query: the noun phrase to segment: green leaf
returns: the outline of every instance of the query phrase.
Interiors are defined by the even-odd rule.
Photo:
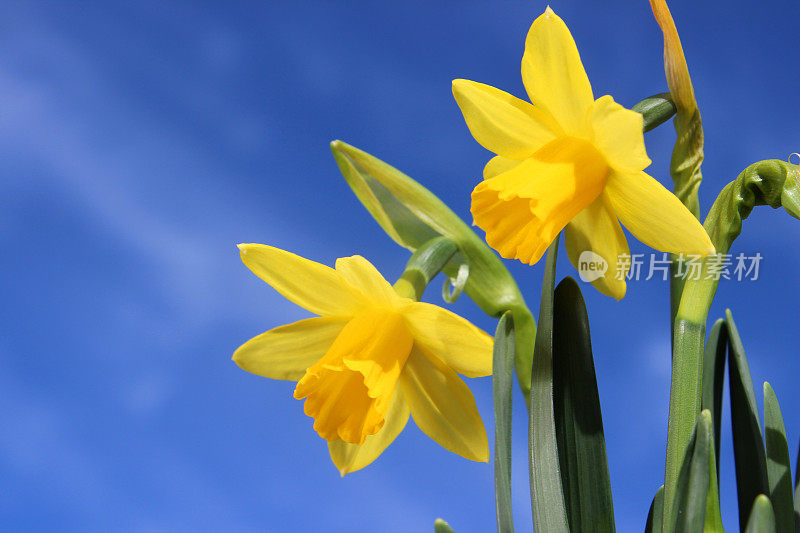
[[[555,428],[553,402],[553,315],[555,274],[558,244],[557,237],[548,249],[545,268],[539,316],[539,323],[534,350],[532,378],[529,402],[529,462],[533,528],[536,532],[559,533],[569,533],[560,477]]]
[[[778,533],[792,533],[794,526],[792,484],[789,452],[783,419],[776,395],[769,383],[764,382],[764,420],[767,466],[767,474],[770,492],[769,496],[773,507]]]
[[[726,320],[730,337],[729,362],[730,373],[729,382],[730,387],[733,443],[735,461],[740,524],[746,524],[748,516],[748,511],[753,506],[753,502],[759,494],[769,494],[769,488],[767,480],[766,457],[761,432],[759,416],[750,371],[739,334],[729,310],[726,310]]]
[[[553,386],[556,434],[564,498],[571,531],[614,532],[615,528],[611,488],[606,452],[600,403],[594,367],[587,310],[577,282],[568,276],[555,288],[553,326]]]
[[[722,521],[719,496],[718,476],[718,472],[715,460],[709,460],[708,464],[709,468],[709,484],[706,502],[704,533],[724,533],[724,527]],[[711,436],[712,444],[711,451],[713,454],[716,447],[712,445],[716,443],[713,433]]]
[[[637,112],[643,115],[643,131],[648,132],[662,124],[676,114],[676,107],[669,93],[659,93],[643,100],[632,107],[632,110]]]
[[[722,410],[722,399],[725,363],[727,352],[728,338],[727,327],[723,319],[718,319],[709,333],[704,352],[703,387],[702,392],[701,409],[707,410],[711,413],[714,432],[712,437],[714,445],[713,451],[715,460],[709,462],[709,487],[704,532],[724,532],[722,521],[719,498],[719,476],[720,430]]]
[[[662,533],[663,525],[663,514],[664,486],[662,485],[656,493],[652,501],[645,528],[645,533]]]
[[[800,533],[800,446],[798,446],[798,456],[795,465],[796,470],[795,472],[794,505],[795,531]]]
[[[728,333],[724,319],[718,319],[713,326],[708,336],[704,353],[703,382],[701,409],[707,409],[711,412],[715,434],[714,434],[717,481],[719,483],[720,436],[722,409],[722,400],[726,354],[728,345]]]
[[[459,266],[469,264],[469,274],[463,289],[487,315],[499,317],[507,310],[513,311],[517,344],[515,363],[518,380],[525,396],[529,392],[534,339],[536,335],[536,324],[513,278],[493,250],[434,194],[414,180],[393,167],[367,153],[341,141],[332,141],[331,149],[341,172],[350,187],[365,207],[389,236],[399,244],[413,251],[432,238],[443,236],[453,241],[458,247],[459,251],[443,271],[451,278],[458,279]]]
[[[514,532],[511,491],[511,472],[512,450],[511,443],[512,423],[513,363],[515,348],[513,316],[510,312],[505,312],[499,321],[494,338],[493,363],[493,392],[495,423],[495,457],[494,461],[495,477],[495,492],[498,533],[509,533]]]
[[[685,453],[684,459],[678,477],[676,489],[675,516],[675,523],[673,531],[683,533],[704,532],[705,518],[710,479],[710,471],[709,467],[713,445],[713,438],[712,417],[710,411],[704,409],[698,417],[694,432]]]
[[[454,531],[448,523],[442,519],[438,517],[435,521],[434,525],[435,533],[454,533]]]
[[[769,499],[765,495],[761,494],[754,501],[746,527],[743,531],[746,533],[772,533],[777,531],[775,519],[772,506]]]

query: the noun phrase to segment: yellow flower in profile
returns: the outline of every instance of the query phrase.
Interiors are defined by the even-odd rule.
[[[422,431],[450,451],[476,461],[488,461],[488,438],[471,392],[457,373],[473,378],[492,374],[492,338],[466,320],[437,306],[401,297],[369,262],[360,255],[338,259],[334,269],[276,248],[258,244],[239,244],[240,254],[245,265],[289,300],[319,316],[272,329],[248,341],[236,350],[232,359],[245,370],[267,378],[298,381],[293,397],[305,400],[304,413],[314,418],[314,430],[328,442],[331,458],[342,475],[361,469],[374,461],[404,428],[411,414]]]
[[[590,251],[606,259],[610,272],[593,283],[601,292],[619,299],[625,295],[625,276],[614,276],[615,265],[630,252],[620,222],[645,244],[661,251],[703,256],[715,252],[712,243],[699,222],[676,197],[643,171],[650,163],[644,145],[642,116],[615,103],[611,95],[595,99],[574,41],[565,23],[549,8],[531,24],[522,61],[522,79],[532,104],[493,87],[466,80],[453,80],[453,93],[473,136],[481,145],[498,155],[490,160],[484,170],[484,180],[473,190],[471,211],[476,225],[485,230],[487,242],[504,257],[535,264],[562,229],[566,228],[566,248],[571,261],[577,268],[581,252]]]

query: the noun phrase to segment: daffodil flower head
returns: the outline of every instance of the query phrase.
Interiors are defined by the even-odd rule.
[[[458,374],[474,377],[492,374],[492,338],[462,318],[442,308],[400,296],[368,261],[360,256],[337,259],[334,269],[267,245],[240,244],[240,256],[247,267],[291,301],[319,316],[272,329],[238,347],[232,359],[243,369],[268,378],[298,381],[293,397],[305,400],[304,413],[314,418],[314,430],[327,441],[332,459],[342,475],[360,469],[374,461],[405,427],[410,415],[424,432],[448,450],[476,461],[488,461],[488,440],[471,392]]]
[[[565,23],[549,8],[531,24],[522,61],[522,78],[531,103],[485,84],[459,79],[453,81],[453,93],[474,138],[495,155],[484,168],[484,180],[473,190],[471,211],[476,225],[485,230],[487,243],[505,257],[534,265],[564,227],[568,256],[577,269],[581,252],[592,251],[612,266],[610,273],[592,282],[602,293],[620,299],[625,295],[625,275],[614,275],[615,265],[630,252],[620,222],[645,244],[661,251],[705,256],[715,250],[701,224],[672,193],[643,171],[650,163],[644,144],[642,115],[618,105],[610,95],[595,99],[574,41]]]

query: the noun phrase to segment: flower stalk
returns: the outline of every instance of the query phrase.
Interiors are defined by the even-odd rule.
[[[419,301],[427,286],[438,273],[442,271],[458,250],[457,245],[447,237],[436,237],[426,242],[416,250],[408,261],[404,271],[393,287],[400,296]]]
[[[713,255],[700,260],[700,275],[685,282],[674,325],[673,352],[666,467],[665,477],[664,524],[671,524],[674,519],[674,504],[677,478],[685,448],[688,443],[701,406],[703,358],[706,322],[720,279],[713,272],[713,266],[719,256],[728,252],[733,242],[741,232],[742,223],[755,206],[768,205],[776,209],[782,207],[793,217],[800,219],[800,172],[797,165],[778,160],[766,160],[751,165],[723,189],[710,210],[704,226],[719,255]]]

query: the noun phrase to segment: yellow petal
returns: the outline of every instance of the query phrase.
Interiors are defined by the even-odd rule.
[[[367,437],[362,445],[348,443],[342,440],[328,441],[328,445],[331,458],[341,475],[357,471],[372,463],[395,439],[402,431],[407,423],[410,413],[408,406],[402,397],[401,388],[397,387],[385,418],[385,425],[376,433]]]
[[[522,63],[522,76],[525,87],[532,103],[546,111],[554,118],[565,132],[572,135],[579,135],[585,130],[584,122],[586,114],[594,100],[590,83],[583,66],[575,43],[565,23],[548,7],[546,11],[534,21],[528,33]]]
[[[465,319],[443,308],[427,303],[414,303],[405,309],[403,313],[416,345],[421,346],[426,352],[434,354],[445,364],[458,373],[470,377],[477,377],[491,375],[493,342],[491,337]]]
[[[259,277],[292,302],[316,314],[332,316],[352,316],[364,305],[343,282],[338,274],[331,268],[283,250],[262,244],[239,244],[240,256],[245,265]]]
[[[348,318],[315,317],[275,328],[250,339],[235,351],[233,359],[239,367],[247,371],[267,378],[296,381],[303,377],[307,369],[317,362],[329,350],[335,339],[347,322]]]
[[[590,126],[594,133],[594,144],[606,158],[612,168],[622,171],[640,171],[650,165],[651,161],[647,155],[644,141],[643,126],[643,118],[641,114],[627,109],[615,102],[611,96],[607,95],[600,98],[595,102],[589,115]]]
[[[471,210],[475,223],[485,231],[487,243],[505,258],[515,258],[529,264],[536,263],[556,236],[572,218],[594,201],[603,189],[608,171],[607,163],[600,153],[588,142],[563,137],[547,145],[530,158],[505,173],[481,182],[473,191]]]
[[[485,165],[483,173],[484,179],[489,179],[510,170],[521,163],[520,161],[503,157],[504,156],[495,156]]]
[[[370,301],[377,304],[388,305],[399,302],[399,297],[392,287],[372,264],[360,255],[337,259],[335,265],[337,273],[350,285]]]
[[[418,347],[414,348],[399,381],[414,420],[423,432],[449,451],[475,461],[489,461],[488,441],[484,427],[471,392],[458,375],[432,354],[425,353]]]
[[[552,118],[530,104],[492,86],[461,79],[453,80],[453,94],[475,139],[488,150],[508,158],[520,160],[531,155],[542,146],[555,138],[556,134],[553,130],[555,126]]]
[[[570,222],[565,231],[565,244],[570,261],[579,272],[594,273],[579,263],[593,260],[592,253],[602,257],[607,269],[601,276],[591,282],[601,293],[619,300],[624,297],[626,290],[625,276],[627,272],[627,267],[620,273],[617,264],[625,265],[629,264],[621,260],[620,256],[629,254],[629,248],[621,227],[614,213],[607,207],[605,195],[602,194]]]
[[[693,254],[704,256],[715,252],[713,244],[700,223],[677,198],[652,177],[643,172],[631,173],[614,172],[609,177],[606,189],[609,201],[621,223],[646,245],[663,252]]]

